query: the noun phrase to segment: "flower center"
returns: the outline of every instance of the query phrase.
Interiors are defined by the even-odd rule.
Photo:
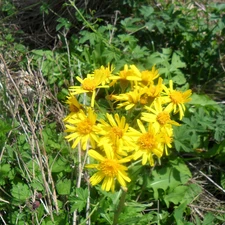
[[[90,92],[95,90],[97,86],[96,81],[92,79],[88,78],[85,78],[82,84],[82,88],[85,90],[90,91]]]
[[[165,112],[160,112],[157,116],[157,118],[156,118],[160,125],[164,125],[168,123],[170,121],[170,117],[169,113],[164,111]]]
[[[112,127],[111,130],[110,135],[117,136],[115,137],[122,138],[123,134],[123,131],[118,127]]]
[[[91,122],[87,119],[81,122],[77,125],[77,129],[78,133],[80,133],[82,135],[86,135],[91,133],[92,131],[93,126]]]
[[[104,174],[105,176],[114,177],[118,174],[119,166],[119,165],[116,160],[111,159],[107,159],[103,161],[100,164],[100,169]]]
[[[140,104],[142,105],[146,105],[148,102],[148,96],[145,94],[141,96],[140,99]]]
[[[183,96],[181,92],[179,91],[172,91],[174,92],[170,93],[170,97],[173,103],[176,104],[183,103]]]
[[[141,149],[148,150],[149,150],[153,148],[157,145],[156,141],[153,135],[154,134],[147,133],[143,134],[143,135],[139,137],[138,141],[138,145],[139,145]]]

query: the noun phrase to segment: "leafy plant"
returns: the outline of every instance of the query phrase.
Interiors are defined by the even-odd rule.
[[[11,19],[19,14],[11,1],[3,1],[0,11],[0,52],[0,99],[0,223],[7,224],[124,224],[166,224],[192,225],[221,224],[225,221],[224,214],[224,204],[219,200],[224,200],[225,175],[224,166],[225,140],[224,106],[207,96],[204,92],[212,92],[218,85],[222,87],[224,52],[224,4],[176,1],[171,3],[140,0],[136,1],[125,0],[114,2],[110,10],[119,9],[108,13],[107,17],[92,8],[79,8],[79,1],[69,1],[60,8],[71,13],[69,16],[55,12],[50,3],[45,1],[38,3],[43,19],[52,12],[56,17],[54,27],[56,34],[54,43],[37,48],[23,39],[28,35],[21,31],[19,26],[12,24]],[[91,106],[97,118],[97,124],[107,120],[106,114],[118,114],[126,119],[134,130],[147,129],[147,121],[135,123],[145,109],[143,105],[147,100],[151,111],[158,107],[150,104],[150,98],[139,91],[146,85],[146,79],[141,86],[140,73],[148,71],[154,77],[153,88],[160,86],[157,70],[162,79],[164,92],[170,90],[171,80],[176,93],[182,93],[191,88],[195,93],[191,96],[192,100],[186,104],[185,115],[174,113],[170,106],[171,120],[180,122],[180,126],[173,126],[173,138],[168,148],[168,155],[153,156],[153,164],[142,165],[142,159],[124,162],[123,166],[127,167],[126,188],[116,184],[114,193],[102,189],[100,185],[92,185],[97,162],[93,149],[104,155],[103,147],[108,145],[113,136],[88,151],[80,151],[86,142],[80,138],[81,143],[72,148],[65,140],[65,126],[74,115],[70,114],[65,118],[67,111],[76,110],[85,112],[81,119],[90,114],[86,106]],[[30,99],[20,93],[20,88],[12,93],[10,87],[16,88],[16,83],[9,86],[9,78],[22,69],[26,70],[35,77],[34,93]],[[108,78],[90,96],[90,90],[74,100],[75,92],[85,86],[82,82],[99,73],[101,80],[107,72],[115,76],[109,82]],[[120,82],[119,74],[127,71],[135,74],[136,81],[131,82],[134,76],[126,82]],[[120,160],[132,153],[126,151],[127,145],[120,154]],[[140,99],[132,106],[129,101],[139,94]],[[99,130],[94,137],[103,136]],[[223,95],[213,95],[219,99],[223,99]],[[86,163],[95,168],[85,168]],[[161,104],[164,109],[168,103]],[[88,142],[87,147],[94,143]],[[111,87],[105,91],[107,85]]]

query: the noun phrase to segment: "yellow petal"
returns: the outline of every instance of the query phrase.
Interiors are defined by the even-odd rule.
[[[98,172],[94,174],[90,179],[90,181],[93,186],[101,182],[104,177],[104,174],[100,172]]]
[[[138,119],[137,122],[140,129],[142,133],[146,133],[146,130],[142,122]]]
[[[96,151],[94,150],[89,150],[88,152],[89,156],[90,156],[95,159],[99,161],[103,161],[106,159]]]

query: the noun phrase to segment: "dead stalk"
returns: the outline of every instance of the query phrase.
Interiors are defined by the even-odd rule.
[[[48,204],[49,206],[49,210],[48,210],[52,221],[54,222],[53,210],[52,209],[51,197],[50,188],[46,179],[45,171],[45,167],[43,164],[43,162],[41,150],[39,145],[38,138],[35,132],[36,132],[36,128],[33,121],[32,121],[30,116],[29,111],[24,101],[20,91],[13,79],[10,73],[7,68],[7,66],[4,59],[2,55],[0,53],[0,58],[2,61],[5,68],[6,74],[8,78],[9,78],[15,89],[17,93],[21,104],[28,122],[30,131],[31,131],[33,141],[30,142],[32,150],[32,156],[33,154],[36,155],[37,153],[37,157],[40,169],[42,176],[43,181],[46,192]],[[33,147],[32,144],[32,142],[34,143]],[[36,147],[36,151],[34,150]]]

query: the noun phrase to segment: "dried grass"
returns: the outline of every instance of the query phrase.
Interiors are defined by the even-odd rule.
[[[27,183],[39,182],[45,187],[46,195],[44,198],[40,199],[45,209],[46,214],[50,216],[53,222],[54,220],[53,211],[59,213],[55,184],[52,176],[51,169],[48,163],[49,161],[43,142],[43,138],[42,133],[45,125],[52,120],[57,123],[61,132],[64,128],[62,123],[62,119],[65,115],[65,110],[61,103],[53,96],[55,96],[50,90],[40,71],[32,71],[28,63],[27,71],[20,71],[14,72],[9,69],[2,55],[0,55],[0,72],[1,76],[0,85],[5,87],[5,93],[7,97],[7,101],[0,99],[4,104],[4,106],[8,109],[9,115],[12,119],[14,118],[19,121],[18,131],[26,135],[26,139],[30,147],[33,165],[33,169],[29,169],[21,156],[19,152],[15,151],[18,165],[26,175]],[[35,173],[35,168],[37,164],[39,168],[42,176],[42,180],[37,180],[37,176]],[[34,190],[32,197],[32,202],[34,203],[38,193]],[[0,153],[0,163],[5,150],[5,145]],[[32,208],[36,207],[27,202],[27,206]],[[13,132],[8,132],[8,140]],[[14,148],[13,143],[8,143]],[[36,214],[32,215],[36,217]]]

